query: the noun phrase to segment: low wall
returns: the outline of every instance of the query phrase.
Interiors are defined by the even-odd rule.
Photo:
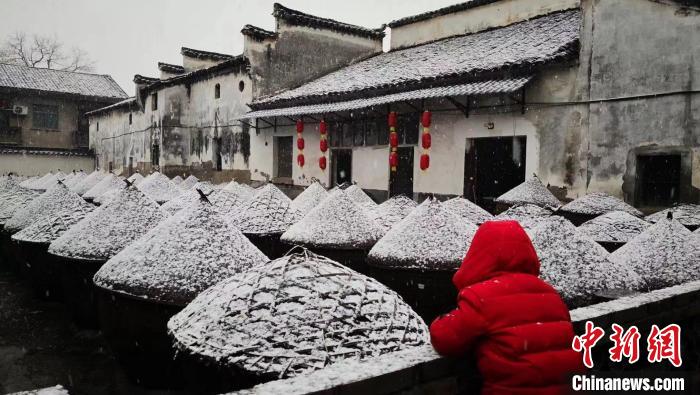
[[[0,174],[5,174],[11,172],[21,175],[30,176],[43,175],[50,171],[54,172],[59,169],[65,173],[74,170],[83,170],[89,173],[93,171],[94,167],[94,158],[89,156],[59,155],[14,154],[1,153],[0,156]]]
[[[642,370],[650,368],[656,370],[684,370],[692,381],[689,385],[698,388],[700,365],[700,280],[680,285],[572,310],[571,317],[577,334],[583,333],[586,320],[606,329],[605,341],[601,340],[594,349],[595,370]],[[346,361],[332,365],[325,369],[304,376],[270,382],[235,393],[241,395],[304,394],[424,394],[478,394],[480,390],[480,380],[472,360],[444,358],[436,354],[430,345],[394,353],[366,361]],[[683,367],[676,369],[664,362],[650,367],[642,362],[633,365],[609,363],[607,353],[610,346],[607,342],[613,322],[626,328],[636,324],[641,331],[640,351],[644,350],[645,339],[651,325],[656,324],[661,327],[671,323],[679,324],[682,329]]]

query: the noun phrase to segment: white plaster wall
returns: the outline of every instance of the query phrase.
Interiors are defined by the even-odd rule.
[[[352,178],[360,187],[365,189],[388,190],[389,182],[389,150],[388,146],[382,146],[380,147],[358,147],[353,149],[352,168]]]
[[[0,154],[0,174],[4,174],[11,172],[21,175],[30,176],[43,175],[50,171],[54,172],[59,169],[65,173],[75,170],[83,170],[89,173],[94,169],[94,160],[92,157],[70,156],[34,155],[12,154]]]
[[[555,11],[573,8],[580,5],[580,0],[505,0],[482,6],[398,27],[391,29],[391,49],[414,45],[452,36],[476,32],[495,27],[508,25]]]
[[[222,62],[222,60],[214,60],[194,58],[183,55],[183,66],[185,69],[185,73],[190,72],[196,70],[205,68],[210,67]]]

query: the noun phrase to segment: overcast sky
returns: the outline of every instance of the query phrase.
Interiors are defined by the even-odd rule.
[[[85,49],[95,61],[96,73],[111,74],[128,94],[133,95],[132,75],[158,76],[157,61],[181,64],[180,46],[238,55],[242,50],[241,28],[247,23],[274,31],[274,20],[271,16],[274,0],[43,0],[0,0],[2,4],[0,14],[0,39],[16,31],[57,36],[67,47],[76,46]],[[285,6],[312,14],[363,26],[375,28],[394,19],[442,7],[460,0],[279,0]]]

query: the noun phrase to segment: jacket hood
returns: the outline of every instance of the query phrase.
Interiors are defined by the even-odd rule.
[[[488,221],[480,226],[473,239],[470,247],[459,270],[454,274],[453,281],[458,290],[473,284],[483,281],[500,274],[507,273],[521,273],[539,276],[540,264],[535,250],[528,236],[521,226],[515,221]]]

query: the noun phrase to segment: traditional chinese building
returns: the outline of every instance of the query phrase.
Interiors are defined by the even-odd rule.
[[[36,175],[59,169],[64,171],[84,169],[92,169],[94,165],[94,158],[88,147],[88,122],[84,112],[105,106],[124,99],[127,95],[110,76],[63,71],[5,64],[0,64],[0,173],[13,172],[26,175]]]

